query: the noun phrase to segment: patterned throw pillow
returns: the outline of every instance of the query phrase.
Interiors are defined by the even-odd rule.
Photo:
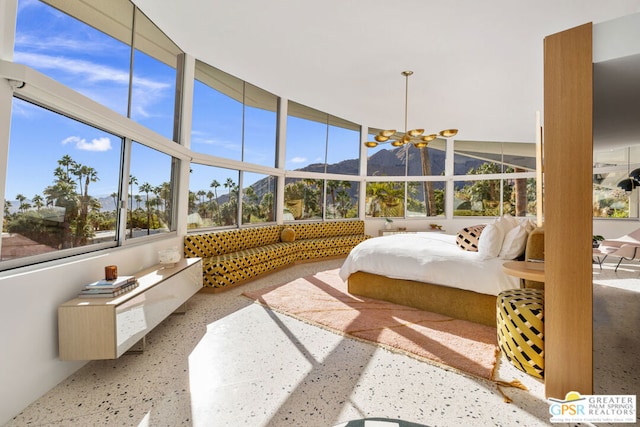
[[[477,252],[479,239],[483,229],[486,227],[486,223],[481,225],[478,225],[464,228],[457,233],[456,244],[462,249],[468,251]]]

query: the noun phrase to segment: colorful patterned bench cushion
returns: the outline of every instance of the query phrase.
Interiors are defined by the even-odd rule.
[[[364,220],[315,223],[289,224],[282,226],[263,226],[191,235],[185,236],[184,257],[203,257],[203,283],[205,287],[223,288],[243,282],[259,275],[293,263],[297,260],[307,260],[348,254],[353,247],[370,236],[364,235]],[[295,234],[295,240],[291,242],[281,242],[281,231],[285,228],[291,228]]]
[[[364,221],[357,220],[359,221],[338,221],[315,223],[302,223],[288,224],[287,227],[291,228],[295,231],[296,240],[301,240],[325,237],[355,235],[364,235]]]
[[[268,245],[261,247],[247,249],[204,259],[203,262],[203,272],[206,274],[227,274],[233,271],[250,268],[262,264],[270,262],[272,259],[281,258],[291,254],[295,254],[295,247],[288,243],[275,243],[277,244]]]
[[[278,268],[290,265],[294,263],[296,259],[296,254],[292,253],[282,257],[276,258],[272,258],[267,262],[255,265],[248,266],[244,268],[235,270],[229,269],[229,271],[223,274],[203,274],[203,287],[221,289],[241,283],[254,278],[258,276],[272,271]]]
[[[318,251],[323,249],[349,247],[349,250],[367,238],[363,235],[358,236],[354,235],[352,236],[340,236],[308,239],[304,240],[295,240],[299,252],[311,251]]]
[[[282,227],[275,225],[221,231],[217,232],[200,234],[188,235],[185,238],[185,245],[184,249],[185,257],[199,257],[206,258],[229,253],[235,252],[240,250],[263,246],[280,242],[280,234]]]

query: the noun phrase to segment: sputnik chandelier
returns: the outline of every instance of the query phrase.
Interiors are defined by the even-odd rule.
[[[428,143],[440,136],[445,138],[449,138],[454,136],[458,133],[458,129],[446,129],[441,131],[437,134],[432,134],[424,135],[425,129],[415,129],[407,130],[408,111],[408,82],[409,78],[413,73],[413,71],[403,71],[401,74],[406,78],[405,99],[404,133],[393,130],[381,130],[374,138],[375,141],[368,141],[363,144],[370,149],[380,144],[389,143],[395,147],[400,147],[411,142],[417,148],[422,148],[427,147]]]

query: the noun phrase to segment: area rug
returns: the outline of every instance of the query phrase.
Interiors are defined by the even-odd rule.
[[[491,380],[497,362],[498,350],[495,328],[387,302],[348,294],[346,285],[338,275],[338,268],[297,279],[285,284],[242,293],[247,297],[273,310],[346,336],[358,339],[438,365],[444,368]]]

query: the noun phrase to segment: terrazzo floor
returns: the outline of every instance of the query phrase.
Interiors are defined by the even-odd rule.
[[[520,379],[530,390],[503,389],[514,401],[506,404],[492,382],[459,374],[306,324],[290,317],[272,312],[240,295],[244,291],[286,282],[315,272],[340,267],[342,259],[297,265],[220,294],[195,294],[185,315],[172,315],[147,336],[145,352],[138,354],[127,354],[116,360],[91,362],[29,406],[5,426],[290,426],[329,427],[364,418],[386,418],[433,426],[532,426],[551,425],[542,382],[519,371],[503,359],[499,362],[497,378],[507,380]],[[595,326],[594,330],[595,394],[638,394],[640,381],[637,371],[640,346],[640,266],[623,266],[614,275],[612,266],[604,263],[603,270],[594,267]]]

